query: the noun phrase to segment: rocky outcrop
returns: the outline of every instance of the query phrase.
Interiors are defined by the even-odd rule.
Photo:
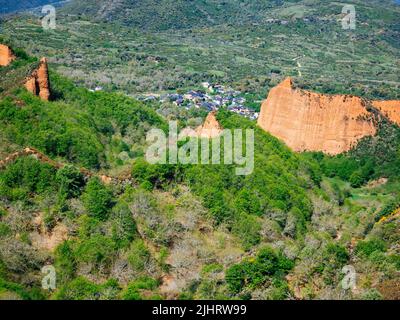
[[[7,46],[2,44],[0,44],[0,66],[7,66],[13,61],[17,58],[16,57],[13,53],[11,49]]]
[[[204,124],[196,129],[198,136],[208,138],[213,138],[217,137],[221,134],[223,130],[221,126],[216,118],[216,112],[213,112],[209,113],[205,120]]]
[[[216,112],[214,111],[209,113],[204,122],[203,125],[199,126],[197,129],[193,130],[189,128],[185,129],[181,132],[181,136],[198,137],[203,138],[207,138],[212,139],[217,137],[221,135],[223,129],[220,124],[216,118]]]
[[[57,247],[57,246],[65,241],[69,239],[69,231],[66,225],[61,223],[57,223],[55,227],[51,230],[46,230],[49,229],[45,226],[44,219],[44,214],[40,212],[33,220],[34,231],[30,233],[30,238],[33,247],[39,250],[43,250],[53,252]]]
[[[373,115],[367,111],[365,101],[358,97],[343,95],[325,95],[293,88],[292,80],[288,78],[279,85],[271,90],[267,99],[263,104],[258,122],[259,126],[282,140],[292,149],[299,152],[306,151],[321,151],[333,155],[348,151],[363,137],[377,134],[373,119]]]
[[[392,100],[390,101],[373,101],[372,103],[375,108],[376,108],[391,121],[396,124],[400,126],[400,100]]]
[[[0,170],[5,168],[9,165],[15,162],[19,158],[31,156],[40,162],[48,164],[58,170],[59,169],[63,168],[66,164],[57,162],[51,159],[36,149],[31,147],[27,147],[22,150],[8,155],[7,157],[0,161]],[[104,175],[98,175],[98,176],[103,183],[107,185],[113,184],[132,185],[131,175],[128,171],[116,177],[111,177]],[[97,175],[85,168],[79,168],[81,173],[87,180]]]
[[[32,156],[43,163],[46,163],[58,169],[62,168],[63,165],[56,162],[52,160],[36,149],[28,147],[18,152],[13,153],[8,156],[3,160],[0,160],[0,169],[2,169],[14,162],[19,158],[27,156]]]
[[[37,69],[25,80],[25,86],[28,91],[35,95],[40,97],[42,100],[49,101],[51,93],[50,92],[50,85],[48,71],[48,66],[46,58],[42,58]]]

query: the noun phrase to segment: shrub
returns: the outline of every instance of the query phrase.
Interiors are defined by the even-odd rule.
[[[383,300],[383,296],[382,295],[378,290],[374,289],[369,289],[371,290],[368,290],[362,294],[362,299],[365,300]]]
[[[298,238],[302,236],[306,231],[306,226],[307,228],[305,216],[298,208],[294,208],[288,213],[284,232],[284,234],[293,238]]]
[[[90,216],[97,218],[101,220],[106,220],[113,205],[113,201],[114,201],[112,192],[100,182],[99,178],[96,177],[91,179],[86,186],[84,194],[82,195],[84,204],[87,211]]]
[[[38,289],[34,288],[28,289],[23,286],[20,284],[14,283],[6,280],[0,277],[0,296],[3,291],[8,291],[13,293],[17,295],[22,299],[27,300],[42,300],[45,298],[43,294]]]
[[[228,285],[229,290],[233,293],[238,293],[242,290],[246,283],[246,277],[247,275],[245,269],[242,264],[236,264],[238,265],[234,265],[227,270],[225,275],[225,279]]]
[[[150,253],[146,246],[142,240],[139,239],[132,242],[131,247],[129,251],[128,258],[128,260],[131,266],[135,271],[140,272],[144,271],[146,266],[149,262],[151,257]]]
[[[240,293],[245,287],[253,288],[261,285],[270,278],[278,279],[282,279],[285,274],[294,267],[294,263],[281,253],[276,253],[272,248],[266,247],[259,251],[256,258],[250,259],[238,264],[231,266],[226,272],[225,279],[228,285],[229,290],[233,293],[236,294]]]
[[[260,230],[261,232],[261,224],[258,217],[253,216],[244,214],[241,214],[233,226],[232,231],[240,240],[245,250],[248,250],[259,243],[261,239]]]
[[[121,295],[123,300],[142,300],[142,297],[140,293],[140,290],[151,290],[151,291],[155,290],[158,286],[158,282],[155,280],[149,277],[142,277],[130,283],[127,287],[122,293]]]
[[[322,260],[321,264],[317,267],[316,271],[322,274],[324,280],[327,285],[333,285],[337,281],[343,266],[348,262],[349,256],[348,252],[347,252],[346,248],[341,245],[334,243],[328,243],[326,247],[323,249],[322,256]]]
[[[43,193],[54,190],[56,185],[55,178],[56,170],[48,164],[42,163],[31,157],[24,157],[18,159],[13,163],[7,167],[4,171],[0,172],[0,189],[1,193],[11,200],[22,200],[27,199],[30,193],[42,194]]]
[[[397,196],[394,200],[390,201],[379,213],[376,217],[375,220],[377,222],[382,218],[388,216],[394,212],[394,211],[400,207],[400,196]]]
[[[364,179],[361,172],[360,171],[356,171],[350,176],[349,181],[350,183],[353,188],[357,188],[361,186],[363,184],[364,180]]]
[[[76,168],[72,166],[66,166],[57,171],[56,180],[59,185],[59,190],[60,194],[65,195],[66,198],[78,197],[80,195],[81,191],[85,184],[84,177],[80,171]]]
[[[95,284],[82,277],[78,277],[62,287],[59,290],[54,297],[57,300],[97,300],[99,296],[98,286]]]
[[[93,235],[100,234],[102,233],[102,228],[101,221],[96,218],[91,217],[87,215],[83,215],[78,218],[79,229],[78,227],[78,230],[79,238],[84,239],[89,238]]]
[[[112,226],[112,238],[119,248],[127,247],[131,242],[134,238],[137,233],[136,224],[132,214],[127,203],[123,202],[119,202],[112,210],[111,216]]]
[[[400,271],[400,255],[396,254],[394,254],[389,256],[389,261],[394,264],[397,270]]]
[[[170,165],[149,164],[145,159],[141,158],[136,160],[132,168],[132,177],[139,183],[147,187],[145,189],[156,188],[160,188],[164,187],[170,183],[170,182],[179,180],[180,174],[180,166]]]
[[[0,207],[0,218],[5,217],[7,215],[7,211],[4,209]]]
[[[9,226],[9,225],[5,224],[7,223],[0,222],[0,238],[5,237],[11,234],[11,230]]]
[[[103,263],[108,265],[110,263],[115,252],[115,246],[114,242],[110,239],[104,236],[100,235],[95,235],[90,238],[82,241],[79,243],[75,252],[75,256],[77,260],[88,263],[92,263],[98,265]]]
[[[386,251],[386,245],[384,241],[379,239],[370,239],[372,240],[367,240],[358,242],[355,251],[357,255],[360,255],[368,257],[373,253],[376,251],[381,252],[382,252]]]
[[[329,243],[331,244],[328,244],[325,250],[325,256],[326,258],[331,257],[341,266],[347,263],[348,259],[349,259],[349,255],[345,247],[337,244]]]
[[[75,273],[76,267],[76,263],[72,245],[71,241],[65,241],[56,248],[55,253],[55,266],[57,270],[57,280],[61,283],[65,283],[73,279]]]

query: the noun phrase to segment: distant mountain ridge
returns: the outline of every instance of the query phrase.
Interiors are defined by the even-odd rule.
[[[154,0],[90,0],[86,1],[74,0],[66,6],[66,13],[88,16],[100,21],[115,22],[149,30],[157,30],[178,29],[194,27],[201,27],[224,24],[257,24],[265,22],[270,15],[278,8],[287,8],[285,14],[287,19],[302,17],[321,6],[328,7],[329,3],[338,4],[334,1],[316,1],[292,0],[288,1],[278,0],[232,0],[228,1],[222,0],[164,0],[160,1]],[[379,6],[393,6],[393,0],[379,1],[375,0],[357,1],[348,1],[349,4]]]
[[[97,20],[104,20],[110,22],[120,22],[123,24],[136,26],[140,28],[152,30],[180,29],[190,27],[215,25],[227,23],[242,23],[249,22],[256,23],[262,20],[266,11],[283,4],[283,0],[233,0],[229,1],[219,0],[164,0],[160,1],[154,0],[116,0],[118,1],[104,0],[96,1],[94,0],[84,1],[75,0],[68,6],[66,11],[69,13],[91,16]],[[289,2],[298,2],[301,0],[293,0]]]
[[[13,0],[0,0],[0,15],[5,14],[17,12],[31,9],[46,5],[60,3],[65,2],[67,1],[53,0],[21,0],[17,1]]]

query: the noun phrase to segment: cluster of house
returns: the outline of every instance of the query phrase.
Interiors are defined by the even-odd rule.
[[[216,111],[223,107],[230,111],[247,118],[254,120],[258,119],[259,114],[250,108],[245,106],[246,98],[242,96],[241,92],[222,85],[213,85],[207,82],[201,84],[205,90],[191,90],[184,94],[174,93],[159,95],[148,95],[140,98],[141,100],[148,101],[158,101],[162,103],[166,103],[169,102],[183,108],[189,109],[193,108],[204,109],[209,112]]]
[[[270,24],[274,24],[287,25],[289,24],[290,20],[285,20],[271,18],[266,20],[266,23]],[[306,23],[312,22],[316,22],[318,20],[322,20],[324,19],[313,18],[315,17],[311,17],[309,18],[301,18],[302,21]],[[300,19],[296,19],[295,15],[292,19],[293,22],[293,19],[299,20]]]
[[[93,89],[89,89],[90,92],[96,92],[104,90],[103,89],[103,87],[99,86],[98,86]]]

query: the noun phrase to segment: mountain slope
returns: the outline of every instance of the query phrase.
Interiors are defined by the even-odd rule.
[[[399,299],[400,241],[400,152],[400,128],[379,115],[377,136],[364,139],[349,153],[332,157],[319,153],[294,153],[276,138],[256,127],[256,123],[222,109],[216,116],[222,127],[228,129],[255,129],[254,172],[248,176],[236,176],[234,165],[151,165],[144,160],[146,132],[153,126],[166,130],[166,119],[154,111],[160,105],[146,104],[114,92],[122,82],[130,95],[140,86],[146,90],[174,90],[186,84],[176,73],[184,71],[192,87],[204,79],[230,83],[241,80],[248,92],[265,91],[287,74],[297,74],[295,57],[305,54],[301,79],[302,87],[315,86],[323,92],[344,91],[356,92],[361,96],[398,96],[398,43],[398,11],[377,1],[359,1],[361,22],[354,34],[341,30],[339,20],[341,9],[339,2],[315,1],[275,1],[278,7],[263,18],[274,17],[280,22],[250,27],[245,18],[236,20],[237,6],[225,12],[236,25],[186,30],[169,30],[163,33],[149,33],[135,30],[134,25],[151,30],[202,25],[203,21],[169,19],[160,23],[150,20],[152,14],[141,8],[145,22],[131,18],[129,11],[105,10],[106,23],[93,20],[95,13],[88,12],[87,17],[61,16],[56,30],[46,32],[40,28],[40,20],[29,16],[6,21],[4,30],[13,41],[41,55],[50,55],[50,79],[53,101],[46,102],[29,93],[23,86],[24,79],[37,65],[37,60],[14,48],[18,59],[0,71],[0,161],[11,155],[10,161],[0,162],[0,298],[45,299],[259,299]],[[41,268],[50,263],[57,270],[57,287],[53,294],[41,288]],[[353,266],[357,273],[357,287],[343,291],[342,281],[344,266]],[[195,113],[166,105],[166,116],[186,124]],[[93,88],[104,79],[109,92],[91,92],[54,72],[56,66],[79,83]],[[178,4],[190,18],[190,8],[178,0]],[[207,1],[213,11],[222,1]],[[156,78],[169,78],[167,85],[160,85]],[[348,50],[350,39],[354,44],[354,51]],[[112,1],[123,5],[136,2]],[[314,11],[309,22],[303,19]],[[270,2],[252,2],[261,6]],[[206,12],[213,18],[222,16]]]
[[[13,13],[30,9],[33,9],[41,6],[54,4],[59,3],[64,1],[56,0],[21,0],[17,1],[5,0],[0,0],[0,15],[5,14]]]
[[[75,1],[66,7],[65,12],[88,16],[100,21],[105,21],[124,24],[150,30],[158,30],[175,29],[204,26],[238,22],[238,23],[251,21],[256,22],[260,20],[265,10],[272,8],[282,1],[237,1],[207,0],[203,1],[195,0],[165,0],[161,1],[153,0],[124,0],[112,1],[106,0],[96,1],[92,0],[83,2],[79,1]]]
[[[87,16],[99,21],[105,21],[123,24],[149,30],[163,30],[229,24],[235,25],[264,23],[278,12],[281,18],[300,18],[313,16],[313,12],[322,11],[324,16],[338,14],[334,9],[338,2],[332,1],[315,1],[293,0],[289,1],[275,0],[232,0],[228,1],[220,0],[165,0],[161,1],[151,0],[120,0],[114,1],[106,0],[96,1],[92,0],[83,2],[76,0],[65,7],[65,12]],[[394,4],[392,0],[378,1],[374,0],[364,1],[355,0],[348,3],[356,5],[359,15],[374,8],[386,9],[393,8]]]
[[[50,102],[44,102],[23,90],[26,79],[38,65],[36,61],[17,51],[19,59],[7,67],[0,69],[1,82],[0,121],[2,128],[2,135],[10,142],[24,147],[28,146],[35,147],[50,156],[57,157],[64,157],[69,161],[91,168],[98,168],[109,165],[104,161],[106,157],[106,146],[113,139],[117,149],[126,145],[123,141],[130,129],[132,135],[137,130],[152,125],[165,126],[163,120],[154,112],[137,101],[118,94],[92,93],[84,89],[76,88],[67,80],[54,73],[50,75],[51,90],[55,100]],[[136,138],[144,140],[144,132]],[[115,157],[109,150],[108,156]]]
[[[25,16],[4,20],[1,28],[6,38],[13,39],[30,53],[48,57],[60,73],[89,88],[100,86],[109,91],[116,88],[128,94],[160,93],[197,88],[203,82],[226,84],[245,93],[250,93],[257,102],[265,98],[265,92],[287,76],[293,76],[301,88],[326,93],[352,94],[373,99],[398,99],[399,74],[400,6],[390,5],[391,1],[370,1],[355,1],[358,21],[356,31],[341,29],[342,5],[336,1],[260,2],[260,6],[274,5],[270,10],[254,9],[256,5],[251,2],[243,2],[255,6],[247,10],[223,10],[212,16],[216,24],[203,20],[199,21],[188,11],[181,17],[180,2],[174,8],[169,1],[156,4],[146,1],[149,7],[136,3],[128,8],[138,8],[137,11],[111,10],[111,19],[98,19],[99,4],[75,1],[63,11],[57,10],[57,30],[43,32],[40,21],[37,17]],[[162,19],[153,19],[152,15],[157,16],[166,2],[171,8]],[[184,29],[187,22],[194,28]],[[253,18],[244,18],[240,15],[257,16]],[[240,2],[228,2],[232,7]],[[159,31],[160,27],[173,29]],[[210,8],[221,2],[217,0]],[[70,9],[77,14],[68,14]]]
[[[27,299],[50,298],[49,294],[40,289],[39,273],[44,260],[52,261],[57,269],[59,287],[53,296],[58,299],[123,298],[146,297],[150,294],[177,297],[185,292],[211,261],[222,266],[221,273],[234,262],[240,262],[244,254],[262,241],[258,225],[265,209],[279,210],[283,220],[290,210],[294,233],[302,234],[311,210],[311,203],[303,188],[304,180],[295,176],[300,172],[304,177],[309,174],[296,162],[299,158],[274,138],[257,130],[257,160],[261,165],[253,176],[243,179],[234,175],[232,166],[174,168],[170,166],[143,166],[140,157],[145,147],[144,135],[152,125],[165,130],[165,121],[148,107],[132,99],[116,94],[90,92],[77,86],[53,72],[49,72],[53,101],[44,101],[25,90],[23,84],[27,70],[36,68],[38,62],[20,53],[17,60],[7,67],[0,69],[2,80],[10,77],[14,80],[1,85],[5,88],[0,95],[0,154],[3,161],[0,171],[0,297],[12,296]],[[104,179],[105,186],[97,177],[98,171],[119,172],[118,168],[128,168],[133,162],[132,179],[129,174],[127,180]],[[253,127],[253,123],[225,114],[221,119],[226,128],[235,127],[235,120],[244,127]],[[206,191],[200,177],[214,182],[216,189]],[[216,243],[223,238],[229,243],[219,250],[210,241]],[[167,279],[176,283],[173,290],[165,288]],[[248,193],[259,188],[261,193],[257,196]],[[227,226],[227,230],[214,228],[215,224]],[[96,286],[104,279],[111,279],[103,285]],[[36,147],[39,151],[24,148],[27,146]],[[23,210],[18,212],[18,204],[23,204]],[[221,294],[228,295],[222,287]],[[25,234],[21,240],[17,234]],[[192,185],[193,194],[187,186]],[[240,191],[244,185],[247,192]],[[79,170],[76,166],[86,166]]]

